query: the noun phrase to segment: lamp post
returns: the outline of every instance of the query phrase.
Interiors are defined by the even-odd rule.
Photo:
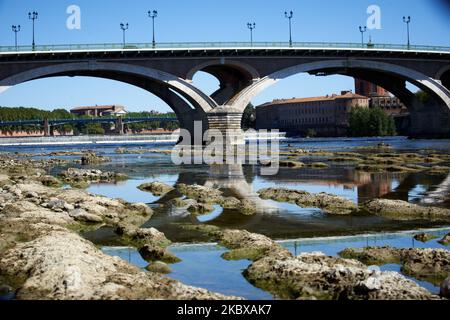
[[[410,48],[410,30],[409,25],[411,21],[411,17],[410,16],[406,17],[404,15],[403,20],[403,22],[406,23],[407,27],[407,47],[409,51]]]
[[[359,31],[360,29],[362,39],[361,42],[362,47],[364,47],[364,34],[367,30],[367,28],[368,27],[364,26],[365,27],[359,26]]]
[[[248,30],[249,28],[250,30],[250,38],[251,46],[253,46],[253,31],[256,27],[256,24],[254,23],[247,23]]]
[[[152,26],[153,34],[152,47],[154,48],[156,46],[155,35],[155,19],[158,15],[158,12],[155,10],[151,11],[148,11],[148,15],[152,20]]]
[[[18,32],[20,32],[21,28],[21,26],[19,25],[15,26],[17,25],[12,25],[12,30],[15,34],[15,48],[17,52],[18,50]]]
[[[29,19],[32,20],[32,49],[34,52],[35,48],[35,20],[39,19],[38,18],[38,12],[34,11],[28,13]]]
[[[125,23],[120,23],[120,28],[122,29],[123,33],[123,46],[125,49],[126,45],[126,40],[125,35],[127,29],[128,31],[129,25],[128,23],[124,24]]]
[[[291,21],[293,17],[293,11],[290,11],[289,14],[286,10],[285,12],[285,18],[289,19],[289,46],[292,47],[292,25]]]

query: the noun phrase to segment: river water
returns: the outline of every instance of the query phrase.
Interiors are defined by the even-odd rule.
[[[92,184],[88,190],[93,193],[134,202],[146,202],[154,211],[154,216],[143,226],[157,228],[176,244],[169,249],[181,258],[182,262],[171,266],[173,271],[169,276],[189,284],[202,287],[226,294],[236,295],[251,299],[272,299],[270,294],[252,286],[240,274],[249,265],[250,261],[226,261],[219,257],[226,249],[214,244],[203,244],[207,239],[204,234],[183,229],[182,224],[207,224],[225,228],[242,229],[266,235],[279,241],[295,253],[306,251],[320,251],[333,255],[347,247],[362,247],[369,244],[409,247],[413,246],[440,247],[436,240],[423,244],[412,241],[412,233],[406,231],[433,227],[437,236],[449,232],[448,226],[423,220],[409,221],[398,221],[372,216],[329,216],[314,208],[301,208],[296,205],[258,199],[256,191],[269,187],[283,187],[316,193],[325,192],[342,196],[359,203],[375,198],[399,199],[420,204],[450,207],[449,196],[450,176],[421,173],[367,173],[355,171],[350,164],[336,164],[324,169],[281,169],[275,176],[263,176],[259,167],[247,165],[211,166],[202,165],[174,166],[169,155],[161,153],[116,154],[115,150],[119,145],[98,146],[92,145],[73,146],[1,147],[0,152],[38,153],[56,151],[76,151],[82,149],[92,149],[101,154],[112,158],[112,162],[91,167],[103,170],[122,172],[129,176],[129,180],[113,184]],[[257,215],[245,216],[234,210],[225,210],[218,206],[211,214],[200,216],[190,215],[187,211],[162,205],[171,199],[180,196],[172,192],[160,198],[136,189],[141,183],[159,181],[171,185],[179,183],[204,185],[222,190],[225,195],[253,199],[257,205]],[[448,154],[450,150],[450,140],[408,140],[404,138],[373,139],[313,139],[287,140],[281,143],[282,148],[292,147],[310,150],[353,151],[359,147],[375,146],[381,142],[389,143],[396,151],[420,153],[424,150],[434,150]],[[84,233],[86,238],[103,247],[104,252],[121,257],[143,268],[147,265],[136,251],[130,248],[124,248],[110,228],[103,228],[96,231]],[[171,145],[147,145],[139,146],[145,149],[170,150]],[[438,290],[432,283],[419,282],[432,291]],[[386,265],[382,269],[399,270],[398,265]],[[54,174],[65,168],[53,168]]]

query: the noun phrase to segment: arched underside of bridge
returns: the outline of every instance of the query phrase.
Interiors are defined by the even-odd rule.
[[[258,71],[249,65],[242,62],[222,59],[220,60],[211,60],[196,66],[187,73],[186,79],[191,82],[195,74],[200,71],[205,72],[215,77],[219,82],[219,89],[212,94],[211,97],[218,105],[223,105],[241,91],[260,78]]]
[[[136,86],[150,92],[164,101],[176,114],[180,122],[180,126],[192,133],[194,129],[194,121],[201,121],[203,124],[202,128],[204,131],[208,127],[206,113],[217,106],[213,100],[202,92],[187,82],[172,75],[160,71],[147,68],[113,63],[68,63],[66,64],[60,64],[29,70],[0,81],[0,93],[12,86],[29,81],[51,77],[66,76],[72,77],[77,76],[84,76],[102,78],[119,81]]]
[[[450,66],[449,66],[447,71],[446,71],[441,75],[440,79],[443,85],[449,90],[450,90]]]
[[[450,93],[445,84],[448,76],[445,72],[440,82],[414,70],[395,65],[367,60],[326,60],[322,61],[302,64],[281,70],[263,78],[244,89],[228,102],[229,107],[237,112],[242,112],[255,96],[267,88],[281,80],[300,73],[320,74],[341,74],[364,79],[379,85],[396,95],[409,109],[411,114],[411,136],[450,137]],[[429,94],[429,100],[424,102],[419,101],[413,93],[406,88],[406,82],[410,82]]]

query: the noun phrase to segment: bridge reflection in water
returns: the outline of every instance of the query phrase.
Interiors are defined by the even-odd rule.
[[[246,216],[236,210],[217,208],[211,215],[196,217],[183,210],[163,206],[169,200],[181,196],[175,191],[167,194],[154,203],[163,205],[154,209],[156,214],[144,226],[154,226],[164,232],[174,241],[208,240],[203,234],[182,229],[179,225],[205,223],[225,228],[236,228],[262,233],[278,239],[347,234],[374,231],[411,229],[436,225],[432,222],[420,221],[397,221],[375,216],[335,216],[323,214],[318,208],[301,208],[293,204],[281,203],[260,199],[257,194],[258,190],[265,187],[279,187],[297,189],[313,192],[327,191],[344,195],[360,203],[375,198],[388,198],[415,201],[421,193],[420,198],[439,200],[435,193],[444,194],[450,190],[450,175],[429,175],[418,173],[397,174],[387,173],[368,173],[358,172],[352,169],[336,167],[322,170],[304,169],[281,169],[276,176],[260,176],[258,167],[236,165],[210,166],[202,171],[184,171],[180,172],[176,183],[197,184],[221,190],[225,196],[233,196],[240,199],[249,199],[255,202],[257,213],[251,216]]]

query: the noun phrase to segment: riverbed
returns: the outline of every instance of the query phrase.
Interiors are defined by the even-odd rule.
[[[169,249],[183,261],[171,266],[172,272],[168,276],[185,283],[229,295],[240,296],[250,299],[273,299],[272,295],[249,284],[241,274],[251,261],[225,261],[220,257],[227,249],[212,243],[204,243],[209,240],[203,233],[185,229],[185,225],[209,225],[222,228],[241,229],[265,235],[279,242],[293,253],[320,251],[333,256],[346,247],[359,248],[370,245],[390,245],[396,247],[416,247],[443,248],[435,239],[424,244],[413,240],[412,236],[422,228],[439,237],[449,232],[448,225],[427,220],[416,220],[400,221],[372,215],[344,216],[330,216],[315,208],[302,208],[296,205],[260,199],[256,194],[260,189],[273,187],[303,190],[313,193],[325,192],[344,197],[358,204],[377,198],[397,199],[419,204],[450,208],[449,197],[449,175],[423,172],[393,173],[389,172],[375,173],[356,171],[354,166],[345,163],[333,164],[325,168],[281,168],[277,174],[272,176],[262,176],[260,167],[251,165],[225,165],[219,166],[193,165],[177,166],[172,164],[170,155],[154,150],[169,150],[173,144],[133,144],[132,148],[153,151],[130,154],[118,154],[115,148],[131,146],[120,143],[105,145],[1,147],[0,151],[37,154],[61,151],[76,151],[90,149],[113,160],[107,163],[87,167],[128,174],[129,180],[113,183],[92,184],[87,190],[92,193],[113,198],[120,198],[130,202],[144,202],[153,209],[154,215],[142,227],[154,227],[163,232],[174,243]],[[169,193],[160,197],[136,188],[142,183],[158,181],[171,186],[182,183],[204,185],[218,189],[228,196],[253,199],[257,206],[257,213],[247,217],[236,210],[215,206],[213,212],[198,216],[165,204],[178,195]],[[450,154],[450,140],[411,140],[400,138],[347,139],[290,139],[281,142],[281,148],[350,152],[382,143],[391,145],[394,151],[419,153],[428,150]],[[135,249],[124,246],[112,229],[106,227],[82,233],[85,238],[102,247],[105,253],[118,256],[142,268],[148,265]],[[414,280],[436,294],[439,289],[431,283]],[[399,271],[400,265],[383,265],[380,269]],[[69,166],[55,166],[51,173],[56,174]],[[62,159],[73,160],[78,156],[58,156]],[[49,156],[35,156],[36,160]]]

